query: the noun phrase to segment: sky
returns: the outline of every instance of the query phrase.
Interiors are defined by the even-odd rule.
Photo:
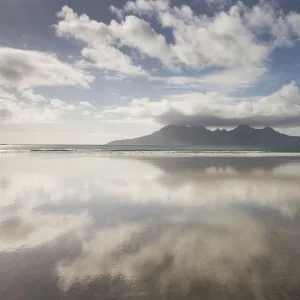
[[[16,143],[102,144],[116,139],[129,138],[148,134],[168,124],[197,125],[212,127],[231,128],[240,124],[246,124],[256,127],[271,126],[282,132],[300,136],[300,42],[300,2],[296,0],[247,0],[243,1],[227,0],[135,0],[131,1],[115,0],[0,0],[0,143]]]

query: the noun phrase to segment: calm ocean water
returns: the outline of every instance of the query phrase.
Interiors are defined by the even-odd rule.
[[[0,151],[4,152],[13,151],[24,151],[22,152],[31,151],[50,151],[81,152],[85,152],[118,151],[177,151],[198,150],[207,150],[211,148],[192,146],[188,147],[184,146],[146,146],[148,145],[142,146],[123,146],[101,145],[59,145],[55,144],[41,145],[31,144],[33,145],[0,145]],[[243,150],[242,148],[239,150]]]
[[[17,300],[87,300],[94,299],[111,300],[130,299],[137,300],[176,299],[180,300],[201,299],[207,300],[300,299],[300,157],[242,153],[238,156],[172,156],[171,152],[165,152],[160,156],[150,155],[140,156],[135,150],[129,158],[125,155],[102,155],[93,151],[47,152],[19,152],[15,149],[1,152],[0,163],[0,299]]]
[[[214,147],[184,146],[123,146],[101,145],[61,145],[50,144],[46,145],[0,145],[0,153],[38,152],[48,153],[52,152],[75,153],[96,153],[108,156],[113,155],[118,155],[135,156],[140,155],[145,156],[193,156],[214,155],[218,156],[222,155],[229,156],[235,155],[248,156],[300,156],[300,151],[286,152],[280,151],[280,152],[268,150],[266,151],[262,149],[251,149],[251,150],[241,147],[229,148],[231,147],[224,148]]]

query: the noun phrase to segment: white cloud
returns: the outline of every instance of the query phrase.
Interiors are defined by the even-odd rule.
[[[155,1],[138,0],[134,1],[128,1],[122,9],[114,7],[111,9],[120,17],[126,17],[122,24],[116,23],[121,32],[125,24],[135,20],[136,24],[142,20],[127,14],[134,14],[141,17],[145,15],[157,18],[162,27],[171,29],[174,42],[167,44],[163,41],[157,46],[157,34],[146,43],[142,42],[143,38],[139,38],[140,42],[129,34],[126,35],[128,46],[134,47],[151,56],[157,58],[170,67],[180,64],[189,69],[197,70],[212,67],[224,68],[222,72],[202,75],[197,78],[191,76],[190,80],[185,74],[180,78],[170,78],[169,82],[179,84],[181,80],[185,83],[205,85],[209,88],[213,84],[220,84],[230,86],[234,85],[244,87],[261,79],[268,70],[266,63],[272,52],[276,47],[291,46],[299,37],[300,32],[297,25],[300,21],[300,14],[294,13],[285,14],[272,3],[261,1],[252,7],[248,7],[241,2],[234,4],[228,0],[206,0],[207,4],[220,7],[231,6],[228,11],[215,11],[212,16],[204,15],[197,16],[188,5],[172,6],[170,1]],[[148,54],[142,47],[151,42],[157,53]]]
[[[176,55],[180,62],[191,68],[200,68],[210,66],[220,66],[227,67],[240,66],[246,64],[262,64],[270,52],[270,47],[262,41],[257,40],[255,34],[245,21],[244,15],[248,10],[245,6],[239,3],[231,7],[230,11],[217,13],[211,17],[205,15],[196,17],[190,7],[186,5],[179,7],[168,5],[167,1],[137,1],[127,3],[124,8],[124,12],[132,12],[140,15],[151,12],[155,12],[158,19],[162,26],[171,28],[175,40],[174,45],[171,45],[172,50],[170,53]]]
[[[258,72],[253,72],[250,79],[254,81],[259,79],[262,71],[267,70],[263,65],[272,49],[268,44],[258,40],[250,25],[245,21],[247,13],[255,14],[255,10],[251,11],[241,4],[234,5],[228,12],[219,13],[212,17],[204,16],[195,16],[190,7],[185,5],[181,7],[171,7],[167,1],[137,1],[127,3],[124,8],[123,13],[133,12],[141,15],[145,13],[154,12],[163,27],[170,27],[174,38],[174,43],[168,44],[164,36],[155,32],[149,22],[132,15],[128,15],[119,23],[113,19],[109,25],[91,19],[86,15],[78,16],[70,7],[64,6],[57,15],[60,19],[55,28],[58,36],[72,37],[83,42],[85,46],[82,50],[82,56],[94,66],[104,69],[134,75],[146,74],[139,66],[134,66],[131,58],[120,50],[120,46],[125,46],[136,49],[141,53],[157,59],[172,70],[180,64],[192,69],[199,69],[214,66],[229,68],[234,68],[231,75],[243,69],[246,74],[248,68]],[[119,12],[116,7],[112,9]]]
[[[23,98],[33,103],[47,102],[47,100],[44,96],[40,95],[34,93],[33,89],[27,89],[25,90],[21,90],[20,93]]]
[[[168,0],[137,0],[135,1],[128,1],[124,7],[124,11],[127,12],[131,12],[139,14],[150,13],[156,12],[165,11],[169,9],[170,1]]]
[[[208,85],[216,86],[220,85],[221,86],[233,86],[237,88],[244,88],[252,85],[258,81],[267,71],[267,67],[244,66],[246,67],[235,68],[231,69],[227,69],[217,72],[213,72],[207,75],[200,78],[200,83]]]
[[[3,99],[8,100],[13,102],[17,101],[17,99],[15,95],[7,92],[2,89],[1,88],[0,86],[0,99]]]
[[[265,35],[265,39],[270,43],[270,48],[275,49],[276,47],[287,46],[292,46],[298,39],[300,35],[299,27],[300,21],[300,13],[291,12],[285,15],[282,10],[278,9],[273,2],[264,1],[260,1],[259,5],[257,5],[251,10],[247,9],[244,17],[247,25],[256,34],[257,38],[261,38],[262,35]],[[267,36],[269,35],[269,40]]]
[[[132,62],[128,56],[116,49],[117,43],[138,49],[142,53],[159,60],[167,66],[172,67],[175,58],[181,63],[191,68],[200,68],[213,65],[227,67],[239,66],[247,64],[261,64],[271,52],[268,46],[257,41],[254,34],[244,21],[242,15],[247,8],[240,4],[232,7],[228,13],[223,12],[211,17],[206,16],[196,17],[188,6],[184,5],[180,8],[169,6],[167,1],[139,1],[135,2],[128,2],[125,6],[124,11],[131,11],[137,13],[152,11],[156,11],[158,19],[163,27],[170,27],[176,43],[168,45],[164,36],[156,33],[148,22],[132,15],[127,16],[123,22],[119,23],[113,20],[109,25],[92,20],[86,15],[79,16],[70,8],[66,6],[57,14],[60,20],[56,26],[56,31],[59,36],[73,37],[82,41],[87,45],[83,50],[83,56],[92,60],[99,68],[121,71],[125,73],[134,73]],[[112,54],[106,54],[110,50]],[[120,63],[121,67],[115,65]]]
[[[223,12],[211,18],[205,16],[197,18],[195,16],[190,24],[178,18],[169,20],[167,15],[163,15],[163,25],[174,28],[173,33],[176,42],[172,48],[181,62],[192,68],[200,68],[210,66],[233,67],[242,66],[251,64],[256,65],[262,64],[269,54],[270,50],[267,46],[257,41],[254,35],[244,23],[242,17],[242,9],[237,6],[231,8],[228,13]]]
[[[133,65],[131,58],[123,53],[117,49],[108,45],[102,44],[104,45],[97,45],[97,47],[87,47],[83,48],[82,52],[82,56],[87,59],[92,63],[91,65],[87,64],[86,66],[94,67],[107,70],[120,72],[128,75],[137,76],[143,76],[147,73],[143,71],[141,67]]]
[[[90,111],[83,111],[82,114],[83,116],[87,116],[92,114],[92,112]]]
[[[48,99],[42,95],[36,94],[33,89],[21,89],[19,93],[19,97],[15,95],[0,91],[0,123],[4,124],[37,123],[46,123],[59,122],[66,113],[74,110],[79,107],[67,103],[59,99]]]
[[[90,102],[86,101],[83,101],[79,102],[79,105],[87,108],[93,108],[94,107]]]
[[[146,72],[139,66],[135,66],[131,58],[127,55],[123,53],[114,46],[115,40],[111,28],[106,24],[92,20],[86,15],[78,16],[69,6],[64,6],[61,11],[57,14],[59,21],[56,26],[55,24],[56,34],[61,37],[65,37],[74,38],[82,42],[86,45],[82,50],[82,56],[93,64],[89,66],[92,66],[103,69],[115,71],[131,75],[146,75]]]
[[[20,89],[27,89],[31,87],[42,86],[73,85],[78,85],[87,88],[94,79],[94,77],[83,71],[61,61],[55,56],[56,55],[37,51],[24,50],[5,47],[0,47],[0,85],[11,87],[16,87]]]
[[[171,70],[179,70],[180,65],[188,69],[197,70],[210,67],[216,67],[225,68],[219,73],[214,73],[185,80],[194,84],[209,85],[213,84],[232,85],[239,85],[245,87],[249,84],[257,82],[267,70],[266,62],[274,48],[282,46],[291,46],[298,37],[300,33],[297,26],[300,21],[300,15],[296,13],[285,14],[272,3],[261,1],[253,7],[248,7],[241,2],[231,5],[231,1],[223,0],[205,0],[209,5],[226,6],[231,6],[228,11],[215,11],[212,16],[204,15],[197,16],[188,5],[172,6],[170,1],[158,0],[138,0],[127,2],[123,8],[109,7],[122,20],[118,22],[114,20],[107,24],[90,19],[86,14],[78,15],[67,5],[57,14],[59,21],[55,28],[58,36],[74,38],[83,42],[82,56],[86,59],[85,66],[92,66],[131,75],[146,75],[145,71],[139,66],[135,66],[131,57],[123,52],[122,46],[136,49],[141,53],[158,60]],[[169,44],[164,36],[154,31],[149,22],[140,18],[150,14],[156,18],[163,28],[170,28],[174,41]],[[170,82],[177,80],[171,78]],[[265,36],[270,36],[266,41]],[[181,78],[188,77],[184,74]]]
[[[16,105],[17,99],[15,95],[7,92],[3,90],[0,87],[0,123],[6,122],[10,122],[13,116],[10,108],[14,108],[18,105]]]
[[[284,86],[278,91],[268,96],[253,99],[241,98],[240,99],[222,95],[218,93],[194,93],[171,95],[159,101],[151,101],[147,98],[133,100],[128,106],[112,108],[103,110],[101,114],[102,118],[109,118],[113,119],[128,118],[143,120],[144,119],[151,119],[164,124],[196,124],[206,126],[234,126],[240,124],[247,124],[255,126],[276,126],[291,127],[300,125],[300,91],[294,81],[289,84]]]
[[[0,98],[0,110],[5,113],[0,119],[0,123],[16,124],[25,123],[47,123],[56,122],[60,120],[64,113],[62,110],[53,107],[49,105],[37,106],[33,104],[29,104],[21,101],[16,102],[12,102],[4,101]]]
[[[120,81],[125,79],[126,77],[126,75],[119,73],[118,74],[110,75],[104,75],[103,78],[108,81]]]
[[[300,36],[300,15],[297,13],[293,12],[289,14],[287,18],[287,21],[291,28],[294,33],[298,36]]]
[[[65,110],[74,110],[76,107],[73,105],[68,104],[65,102],[59,99],[50,99],[50,107],[52,107],[56,109]]]
[[[117,23],[116,21],[112,21],[110,27],[115,37],[118,38],[123,45],[138,49],[142,53],[159,60],[163,62],[167,66],[172,66],[173,62],[173,57],[168,45],[164,36],[155,32],[149,23],[135,16],[127,16],[122,23]]]
[[[156,81],[162,81],[172,86],[184,86],[208,88],[212,90],[232,89],[245,88],[253,85],[259,81],[267,71],[267,68],[263,67],[256,67],[250,66],[246,68],[240,68],[226,69],[219,71],[212,72],[208,72],[207,75],[197,76],[183,76],[155,77],[151,77],[151,80]]]
[[[86,14],[78,15],[67,5],[57,14],[59,21],[55,27],[57,36],[73,38],[83,42],[81,66],[93,67],[128,75],[148,75],[140,66],[136,66],[131,51],[124,52],[123,46],[139,51],[142,56],[138,58],[143,61],[147,56],[156,59],[171,71],[181,71],[181,75],[159,78],[170,85],[187,85],[191,87],[199,87],[208,90],[214,89],[232,91],[238,88],[246,88],[258,82],[268,72],[267,61],[275,47],[292,46],[300,34],[297,26],[300,21],[300,14],[294,13],[285,14],[272,3],[261,1],[256,5],[249,7],[240,2],[233,5],[230,0],[206,0],[208,5],[221,8],[230,7],[227,11],[214,11],[213,15],[196,15],[188,5],[176,6],[172,5],[171,1],[157,0],[137,0],[128,2],[121,8],[110,6],[111,11],[116,14],[120,21],[113,20],[107,24],[90,19]],[[170,29],[172,42],[167,41],[166,37],[153,29],[150,22],[155,17],[162,28]],[[106,80],[118,79],[120,77],[104,76]],[[192,75],[190,71],[201,71],[201,75]],[[158,80],[158,77],[149,77],[150,80]],[[216,68],[220,71],[210,71]],[[147,21],[142,18],[146,16]]]
[[[123,16],[123,12],[122,9],[120,9],[114,6],[115,5],[110,5],[110,6],[109,8],[112,13],[116,14],[116,15],[120,20]]]

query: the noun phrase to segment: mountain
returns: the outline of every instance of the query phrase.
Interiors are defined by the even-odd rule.
[[[218,129],[213,131],[201,126],[191,126],[169,125],[149,135],[143,136],[138,138],[113,141],[107,144],[110,145],[114,145],[129,146],[127,145],[138,146],[148,145],[151,146],[193,146],[216,147],[242,147],[253,148],[300,149],[300,137],[295,137],[282,134],[269,127],[261,129],[256,129],[246,125],[240,125],[232,130]]]

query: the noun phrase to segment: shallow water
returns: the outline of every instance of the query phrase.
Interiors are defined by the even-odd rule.
[[[32,153],[19,155],[1,154],[0,162],[0,299],[44,300],[61,299],[214,299],[300,299],[300,159],[295,157],[110,157],[92,154],[58,153]]]

